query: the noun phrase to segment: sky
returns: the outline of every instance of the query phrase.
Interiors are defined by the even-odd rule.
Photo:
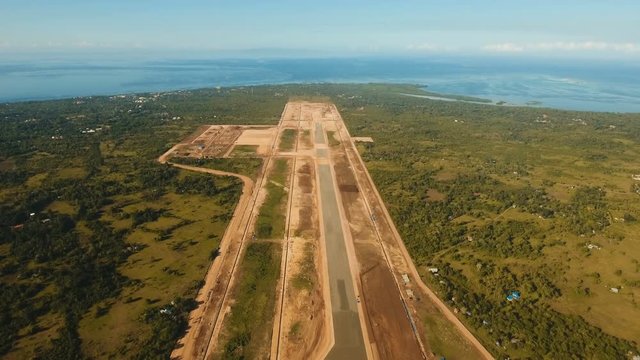
[[[237,0],[233,1],[143,0],[0,0],[0,53],[104,53],[133,54],[137,52],[156,52],[194,54],[199,53],[225,57],[241,54],[248,56],[307,56],[410,55],[443,54],[448,55],[469,54],[562,57],[640,58],[640,0],[425,0],[385,1],[325,0],[321,1]]]

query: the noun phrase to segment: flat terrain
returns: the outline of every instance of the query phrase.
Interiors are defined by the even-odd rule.
[[[349,99],[344,98],[337,103],[350,129],[357,137],[372,137],[373,143],[358,142],[357,147],[374,179],[422,278],[495,357],[537,358],[549,355],[566,358],[581,352],[592,358],[623,358],[628,351],[635,354],[639,342],[638,309],[635,303],[638,296],[638,221],[637,184],[632,175],[638,173],[638,114],[577,113],[545,109],[508,108],[381,96],[375,105],[366,104],[367,94],[354,92]],[[423,315],[426,338],[433,352],[451,358],[469,358],[442,344],[456,337],[439,328],[440,320]],[[514,301],[506,297],[517,290],[522,297]]]
[[[332,293],[325,220],[340,220],[331,230],[341,234],[349,268],[336,276],[353,284],[353,296],[345,283],[343,297],[360,323],[345,329],[360,331],[366,358],[478,359],[493,356],[500,358],[565,358],[624,359],[638,353],[640,318],[638,310],[640,209],[640,122],[637,114],[589,113],[438,101],[400,95],[421,93],[414,85],[332,85],[324,84],[230,88],[8,104],[0,105],[0,300],[0,356],[7,358],[166,358],[173,352],[183,358],[237,358],[306,359],[325,358],[343,340],[334,335],[334,309],[340,309],[340,288],[336,281]],[[330,183],[337,206],[325,215],[321,188]],[[329,167],[330,181],[320,182],[321,170]]]
[[[420,318],[428,313],[422,309],[428,305],[431,312],[451,313],[421,282],[360,158],[335,106],[327,103],[288,102],[278,127],[209,126],[201,128],[201,134],[193,135],[164,154],[160,160],[177,159],[175,166],[196,171],[217,171],[183,164],[214,156],[233,156],[234,147],[242,146],[243,157],[261,157],[266,161],[255,185],[247,178],[236,175],[246,183],[243,195],[220,247],[222,255],[214,260],[198,299],[201,303],[191,316],[190,329],[172,356],[184,358],[199,358],[235,356],[265,357],[270,347],[271,358],[310,358],[351,359],[355,358],[412,359],[430,357],[428,341]],[[259,274],[251,253],[260,244],[280,246],[281,252],[273,255],[281,264],[265,264]],[[477,347],[479,356],[491,357],[455,317],[450,313],[450,331],[459,332],[470,355]],[[265,275],[273,273],[271,268],[280,273],[279,280],[272,285],[274,293],[266,287],[252,295],[247,286],[269,286]],[[258,292],[266,297],[256,305]],[[417,283],[403,281],[408,275]],[[253,279],[257,276],[264,276],[257,284]],[[254,316],[239,315],[254,311]],[[267,145],[268,150],[256,150]]]
[[[1,324],[0,357],[11,359],[44,358],[163,358],[169,356],[178,336],[184,332],[187,320],[212,259],[219,256],[218,249],[242,191],[243,183],[235,177],[201,174],[158,163],[157,156],[201,125],[203,117],[233,125],[250,114],[253,124],[274,124],[286,100],[277,98],[270,89],[249,100],[247,91],[191,91],[153,94],[93,97],[24,103],[2,104],[0,129],[0,254],[0,312]],[[219,158],[223,169],[232,169],[255,179],[254,169],[262,164],[260,159]]]
[[[329,284],[331,297],[334,344],[326,359],[366,359],[366,354],[363,337],[363,332],[358,315],[354,285],[351,275],[341,220],[330,165],[321,163],[318,167],[323,226],[327,260],[329,271]]]
[[[310,199],[315,181],[309,175],[309,164],[299,167],[287,157],[280,157],[276,153],[282,143],[278,136],[285,132],[287,145],[281,151],[292,150],[297,143],[297,133],[291,133],[291,129],[283,127],[284,120],[300,110],[288,105],[284,112],[279,126],[259,128],[245,127],[235,143],[226,145],[225,150],[218,153],[233,154],[233,148],[240,146],[258,146],[254,156],[264,156],[265,164],[258,177],[255,187],[246,187],[231,224],[222,242],[221,251],[223,255],[214,261],[199,297],[201,304],[192,314],[190,329],[172,356],[186,358],[222,357],[238,351],[254,359],[260,354],[267,354],[272,342],[271,333],[282,334],[282,352],[296,353],[295,357],[304,357],[308,354],[319,354],[324,350],[319,346],[326,346],[329,336],[322,336],[322,329],[326,329],[322,286],[322,277],[319,272],[320,262],[316,260],[317,265],[305,270],[299,264],[301,255],[313,259],[321,259],[317,220],[310,217],[316,210],[298,199],[295,206],[287,204],[293,201],[291,186],[296,181],[296,196]],[[257,303],[243,311],[257,311],[256,316],[262,317],[264,321],[256,321],[255,317],[243,320],[233,311],[256,300],[246,296],[246,290],[242,290],[251,277],[264,275],[263,270],[255,274],[250,273],[259,269],[251,267],[251,249],[259,244],[270,246],[281,244],[274,254],[276,260],[282,258],[283,265],[278,287],[275,282],[259,292],[266,294],[266,307],[256,308]],[[221,148],[215,141],[210,141],[205,132],[198,136],[193,136],[168,151],[160,160],[165,161],[173,156],[199,159],[212,152],[207,147]],[[308,314],[299,319],[293,314],[287,315],[282,308],[299,307],[310,300],[312,306],[304,308]],[[250,342],[242,344],[242,351],[230,344],[242,341],[244,334],[250,335]],[[299,277],[310,283],[291,286],[287,280],[295,283]],[[206,145],[195,152],[187,150],[194,147],[194,142]],[[209,133],[215,140],[224,127],[216,126],[219,131]],[[274,352],[281,351],[277,335],[273,347]],[[309,293],[304,300],[297,293],[303,291]],[[298,246],[304,246],[309,254],[303,254]],[[279,265],[267,264],[268,268],[280,269]],[[192,168],[196,171],[216,171],[203,168]],[[304,343],[308,345],[293,347],[293,343]],[[247,185],[249,180],[239,175]],[[282,331],[283,323],[289,327]],[[250,328],[250,323],[260,326]],[[292,217],[291,209],[297,212]],[[294,222],[295,230],[291,225],[293,217]],[[180,168],[186,165],[174,164]],[[259,150],[266,146],[268,150]],[[294,242],[294,235],[299,239]],[[287,273],[287,266],[292,270]]]

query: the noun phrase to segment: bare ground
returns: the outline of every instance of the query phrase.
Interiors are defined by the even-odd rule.
[[[277,137],[284,123],[299,128],[295,151],[285,155],[294,159],[288,216],[287,241],[275,240],[283,243],[283,263],[286,262],[278,288],[276,314],[269,351],[269,339],[265,339],[263,348],[265,357],[285,359],[295,358],[308,359],[324,358],[334,344],[324,245],[319,229],[318,198],[315,170],[318,163],[333,164],[344,229],[348,229],[347,251],[351,270],[357,281],[357,292],[362,298],[358,305],[369,357],[384,359],[417,359],[431,356],[420,318],[434,311],[441,311],[466,340],[465,346],[475,349],[479,357],[492,358],[484,348],[441,301],[422,282],[369,175],[335,106],[325,103],[289,102],[285,108],[279,126],[246,132],[249,127],[203,127],[158,159],[164,163],[173,152],[188,152],[192,156],[207,154],[214,156],[227,153],[233,145],[246,142],[264,147],[262,153],[268,158],[273,155]],[[241,261],[244,244],[264,197],[264,173],[269,169],[265,166],[255,185],[246,181],[244,191],[231,223],[221,244],[222,256],[213,263],[198,298],[201,305],[191,314],[189,331],[172,356],[201,359],[207,354],[214,354],[224,338],[224,317],[233,300],[236,265]],[[314,145],[311,135],[318,129],[337,132],[333,136],[342,144],[331,148],[329,158],[326,144]],[[231,174],[180,165],[186,169],[235,176]],[[400,280],[402,274],[408,274],[412,281],[407,285]],[[420,301],[406,295],[406,290],[412,290]]]
[[[392,273],[389,269],[369,215],[356,179],[350,166],[343,147],[332,149],[332,154],[336,176],[349,226],[355,246],[356,257],[360,266],[360,275],[363,298],[366,308],[370,339],[379,359],[419,359],[423,357],[421,347],[415,336]]]
[[[407,274],[411,280],[409,284],[398,285],[399,290],[412,290],[421,301],[409,299],[404,291],[399,291],[407,306],[417,328],[419,337],[425,354],[430,356],[428,345],[422,322],[417,314],[427,314],[435,308],[450,321],[452,327],[458,331],[466,343],[459,345],[470,349],[470,358],[479,358],[492,359],[493,357],[442,301],[423,283],[381,198],[364,164],[353,143],[349,142],[345,147],[349,163],[359,181],[359,187],[366,201],[369,213],[374,220],[375,227],[379,235],[380,245],[391,268],[397,284],[401,284],[400,278],[402,274]],[[350,135],[344,125],[336,108],[332,106],[334,115],[339,121],[339,130],[342,139],[349,139]],[[425,308],[431,309],[425,312]]]
[[[299,158],[296,162],[289,213],[289,256],[287,270],[285,274],[285,287],[281,323],[278,357],[284,359],[300,359],[319,358],[329,344],[330,336],[327,336],[326,311],[323,287],[322,265],[319,238],[319,221],[317,211],[318,206],[315,194],[315,174],[311,159],[305,158]]]

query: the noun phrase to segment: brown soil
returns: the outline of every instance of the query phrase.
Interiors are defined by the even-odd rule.
[[[208,125],[202,125],[197,128],[194,132],[181,141],[181,144],[189,144],[192,142],[201,135],[207,130],[208,130],[210,126]]]
[[[356,255],[360,268],[360,275],[363,299],[367,316],[370,339],[377,355],[381,359],[418,359],[422,358],[421,348],[416,339],[392,274],[389,270],[369,216],[362,195],[358,190],[357,181],[345,155],[344,147],[340,147],[332,151],[336,176],[346,216],[349,221],[349,226],[355,246]]]
[[[289,217],[289,259],[285,277],[286,285],[282,313],[278,357],[282,359],[297,359],[316,358],[327,349],[329,339],[326,318],[321,263],[319,222],[315,194],[315,172],[310,159],[297,159],[294,179]]]
[[[435,189],[430,188],[427,192],[427,196],[429,201],[440,201],[445,200],[446,196]]]
[[[283,276],[278,286],[276,315],[271,338],[264,341],[264,358],[293,359],[309,359],[324,358],[332,347],[333,335],[325,253],[321,239],[315,171],[317,164],[333,164],[344,230],[348,229],[347,250],[351,272],[357,279],[358,294],[362,297],[359,310],[368,357],[384,359],[421,359],[429,354],[422,326],[416,314],[427,314],[425,306],[443,312],[472,346],[487,358],[492,357],[453,314],[421,280],[369,175],[335,106],[325,103],[288,102],[278,127],[207,126],[202,128],[159,158],[164,163],[173,152],[188,153],[192,156],[222,156],[228,153],[233,144],[261,145],[265,156],[272,155],[276,138],[284,123],[299,129],[315,129],[316,123],[321,122],[325,131],[336,131],[334,136],[341,144],[330,148],[330,158],[326,158],[327,144],[314,145],[310,136],[299,135],[295,151],[286,155],[293,159],[289,204],[287,208],[287,241],[275,240],[283,244]],[[212,264],[198,299],[201,304],[190,316],[190,329],[172,355],[188,359],[201,359],[212,352],[219,354],[219,347],[224,337],[224,317],[233,301],[233,288],[237,263],[241,261],[244,241],[250,234],[258,209],[264,198],[264,173],[269,170],[264,169],[254,188],[251,180],[241,177],[245,183],[243,195],[221,244],[223,255]],[[184,169],[229,175],[236,175],[181,165]],[[420,303],[404,294],[407,289],[413,290]],[[412,282],[405,285],[400,277],[408,273]],[[299,282],[300,276],[309,281]],[[270,339],[271,352],[267,350]]]
[[[393,276],[381,258],[380,261],[368,269],[364,268],[361,277],[364,300],[367,304],[368,316],[372,333],[372,339],[375,343],[380,359],[420,359],[422,355],[412,331],[410,321],[400,321],[408,318],[402,301],[395,286]],[[364,249],[356,247],[357,252],[363,253]]]
[[[235,145],[253,145],[257,146],[257,154],[263,156],[268,155],[270,149],[272,145],[277,132],[277,128],[273,127],[271,128],[263,128],[255,129],[253,128],[245,129],[239,137],[235,141]]]
[[[425,306],[437,308],[452,323],[452,327],[456,329],[465,340],[465,344],[474,349],[474,356],[480,356],[487,359],[492,359],[491,355],[460,321],[446,305],[423,283],[388,213],[380,195],[375,187],[371,178],[368,173],[360,156],[353,145],[350,143],[344,147],[350,164],[358,179],[360,188],[372,218],[375,218],[375,227],[378,233],[380,248],[382,250],[396,280],[398,293],[403,297],[414,322],[418,324],[417,328],[422,331],[418,333],[425,353],[429,354],[423,329],[416,314],[424,313]],[[419,302],[406,298],[404,292],[407,288],[412,290],[416,296],[423,300]],[[401,286],[399,278],[403,274],[408,274],[411,280],[410,284]],[[339,130],[343,139],[349,139],[349,134],[344,124]],[[340,115],[334,107],[335,116],[339,119]]]

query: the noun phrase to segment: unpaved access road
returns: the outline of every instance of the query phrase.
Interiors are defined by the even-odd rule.
[[[418,296],[425,295],[424,300],[429,301],[436,306],[462,336],[474,349],[477,357],[487,359],[493,359],[493,357],[435,293],[424,284],[417,270],[375,185],[362,160],[344,123],[335,105],[331,105],[331,111],[336,122],[337,133],[344,148],[349,170],[355,178],[359,192],[366,209],[366,214],[375,232],[379,245],[379,249],[394,277],[400,296],[408,311],[409,316],[416,313],[421,304],[408,298],[403,290],[410,289]],[[401,275],[407,275],[411,280],[410,284],[402,284]],[[426,334],[415,333],[418,337],[424,339]],[[428,344],[422,344],[426,353],[428,353]],[[363,256],[362,259],[371,259],[371,256]],[[339,156],[342,149],[337,150]],[[414,331],[417,330],[414,323]]]
[[[243,193],[221,243],[221,256],[213,262],[198,297],[201,304],[190,316],[190,328],[172,355],[183,359],[201,359],[219,355],[219,340],[227,311],[231,308],[237,265],[242,262],[244,245],[250,241],[256,216],[264,199],[265,175],[273,158],[285,158],[290,160],[288,183],[283,185],[288,192],[285,238],[268,240],[282,243],[282,263],[281,278],[275,290],[276,300],[270,344],[260,345],[271,350],[264,353],[264,358],[281,359],[410,359],[433,358],[420,314],[426,302],[435,306],[475,350],[474,358],[493,358],[451,311],[422,281],[399,235],[339,113],[333,104],[296,101],[287,104],[277,127],[272,127],[273,138],[264,140],[267,151],[258,152],[266,164],[255,182],[242,175],[178,164],[173,165],[186,170],[237,177],[244,182]],[[294,150],[278,151],[278,141],[284,129],[294,129],[297,135]],[[167,162],[171,150],[159,157],[160,162]],[[234,145],[225,144],[227,156]],[[220,146],[214,141],[206,146]]]
[[[159,157],[158,161],[163,164],[168,163],[175,167],[185,170],[221,176],[228,176],[235,177],[243,181],[243,190],[230,222],[220,242],[220,252],[222,256],[212,262],[205,277],[205,281],[196,298],[199,306],[189,314],[189,329],[183,338],[178,343],[178,347],[171,353],[171,358],[194,359],[204,358],[210,343],[211,333],[215,324],[212,320],[218,317],[220,310],[216,305],[221,305],[213,296],[215,291],[220,292],[225,283],[218,280],[224,278],[225,264],[230,263],[227,259],[238,253],[239,249],[237,239],[238,232],[246,222],[244,215],[249,207],[254,190],[254,181],[247,177],[242,175],[218,170],[173,163],[169,162],[170,156],[180,144],[178,144]]]

